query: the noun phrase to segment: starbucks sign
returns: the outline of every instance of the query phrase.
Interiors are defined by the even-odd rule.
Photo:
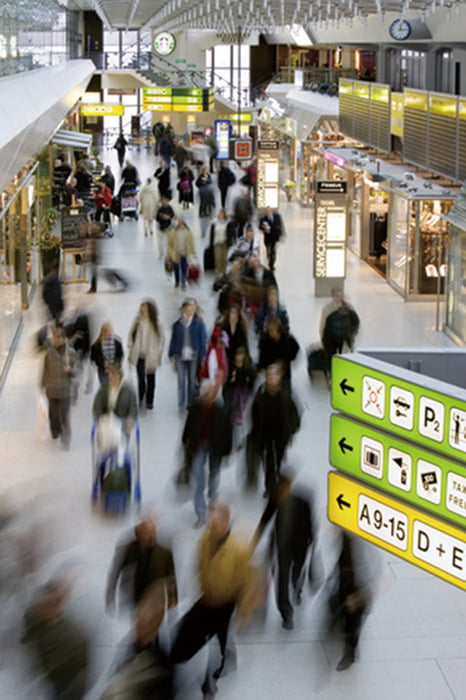
[[[155,36],[153,44],[155,52],[160,55],[165,56],[169,55],[174,51],[176,43],[174,36],[170,32],[164,31],[159,33]]]

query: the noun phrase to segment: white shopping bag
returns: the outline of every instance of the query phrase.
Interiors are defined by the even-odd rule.
[[[50,434],[49,422],[48,415],[48,403],[45,394],[42,392],[40,392],[38,397],[37,410],[37,416],[36,433],[38,438],[42,441],[47,440]]]
[[[119,419],[113,412],[103,415],[99,418],[97,428],[97,442],[100,452],[111,452],[118,450],[121,441],[122,425],[121,419]]]

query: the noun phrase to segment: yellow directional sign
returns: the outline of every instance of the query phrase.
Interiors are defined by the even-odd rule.
[[[328,517],[330,521],[383,548],[413,564],[428,571],[466,591],[466,534],[464,529],[455,528],[359,483],[335,472],[330,472],[328,476]]]
[[[125,111],[124,105],[120,104],[104,104],[100,103],[98,104],[81,104],[80,109],[80,114],[83,116],[120,116],[124,115]]]

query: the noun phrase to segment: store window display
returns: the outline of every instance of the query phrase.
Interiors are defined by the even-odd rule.
[[[456,339],[465,344],[466,344],[466,228],[462,228],[452,225],[449,230],[450,240],[448,272],[447,309],[446,327]]]

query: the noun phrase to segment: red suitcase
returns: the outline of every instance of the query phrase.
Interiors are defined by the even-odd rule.
[[[197,259],[193,259],[188,263],[187,278],[188,283],[198,283],[200,278],[200,274],[201,270],[200,265]]]

